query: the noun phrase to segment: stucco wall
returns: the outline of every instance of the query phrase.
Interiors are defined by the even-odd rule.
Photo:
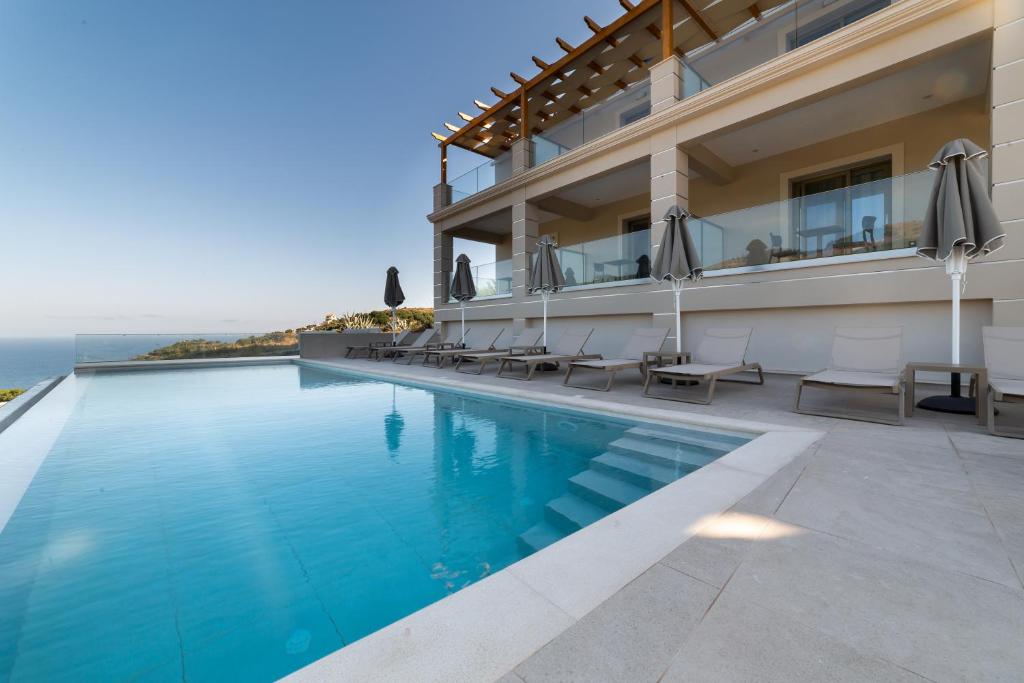
[[[591,219],[587,221],[578,221],[567,218],[560,218],[541,223],[539,229],[541,234],[557,234],[559,245],[564,246],[621,234],[621,220],[626,217],[648,214],[650,210],[650,194],[649,190],[629,198],[598,207]]]
[[[893,172],[897,174],[923,170],[941,145],[955,137],[968,137],[985,149],[990,145],[989,118],[985,97],[976,97],[852,133],[821,143],[805,147],[735,168],[736,178],[728,185],[715,185],[700,177],[690,181],[690,209],[698,215],[705,216],[787,199],[780,194],[780,177],[784,174],[895,145],[902,145],[903,170],[894,167]]]

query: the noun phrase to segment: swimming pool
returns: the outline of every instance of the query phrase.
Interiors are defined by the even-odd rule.
[[[0,676],[17,680],[271,680],[295,670],[496,571],[746,443],[747,437],[657,426],[346,375],[293,365],[261,367],[102,373],[71,377],[53,393],[72,397],[70,415],[0,535]],[[0,434],[0,459],[9,445]],[[45,411],[48,398],[30,412]]]

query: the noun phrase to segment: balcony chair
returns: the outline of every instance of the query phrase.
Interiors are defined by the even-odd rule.
[[[794,404],[794,412],[804,414],[865,421],[886,424],[903,425],[905,412],[905,384],[901,365],[902,343],[902,328],[862,328],[838,327],[834,333],[830,363],[827,369],[800,379]],[[897,419],[876,416],[852,414],[848,411],[808,410],[800,406],[804,386],[835,390],[879,393],[898,396]]]
[[[764,385],[763,369],[759,363],[747,363],[745,357],[752,332],[752,328],[710,328],[705,331],[702,339],[693,355],[693,362],[674,366],[648,369],[643,390],[644,396],[662,399],[701,404],[711,404],[718,381]],[[670,379],[674,393],[679,381],[706,382],[708,389],[704,397],[694,397],[683,395],[654,395],[649,391],[652,380]],[[756,370],[758,380],[723,379],[728,376],[742,373]]]
[[[800,253],[797,249],[784,249],[783,244],[782,235],[769,232],[770,244],[768,263],[772,263],[773,259],[778,263],[782,263],[782,258],[795,257],[799,257]]]
[[[562,384],[573,387],[604,391],[609,391],[612,386],[616,372],[633,368],[639,369],[641,376],[646,376],[645,356],[647,352],[656,352],[660,350],[669,333],[669,328],[638,328],[633,333],[617,357],[612,359],[595,359],[572,361],[568,363],[568,368]],[[604,386],[591,386],[569,383],[574,370],[583,368],[604,371],[608,379]]]

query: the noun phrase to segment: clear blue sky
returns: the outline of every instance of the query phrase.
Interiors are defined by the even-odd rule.
[[[431,305],[431,187],[438,181],[438,150],[428,133],[473,107],[474,97],[493,102],[488,86],[511,90],[510,69],[532,76],[531,53],[551,61],[560,55],[555,34],[577,43],[589,35],[583,13],[605,23],[622,13],[617,0],[519,0],[515,2],[335,0],[331,2],[80,0],[2,0],[0,16],[0,337],[102,332],[263,331],[312,322],[326,313],[382,307],[383,273],[392,263],[400,269],[409,305]]]

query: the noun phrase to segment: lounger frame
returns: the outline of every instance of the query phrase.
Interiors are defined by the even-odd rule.
[[[806,415],[828,417],[899,426],[905,425],[905,398],[906,384],[902,373],[895,387],[871,386],[855,385],[827,382],[818,382],[805,378],[801,378],[798,384],[794,405],[793,412]],[[841,412],[824,409],[809,410],[799,407],[805,385],[824,389],[896,396],[898,401],[897,415],[896,419],[862,413]]]
[[[712,403],[717,383],[722,382],[731,382],[743,384],[764,385],[764,376],[762,366],[758,363],[747,363],[711,373],[697,373],[689,374],[677,371],[680,367],[685,369],[685,365],[670,366],[669,368],[650,368],[646,374],[643,391],[645,397],[705,405]],[[696,396],[676,395],[678,381],[703,381],[707,383],[708,388],[704,397]],[[652,379],[670,378],[674,395],[662,394],[652,394],[649,389]],[[750,371],[757,371],[757,380],[733,379],[724,379],[728,376]]]
[[[539,365],[547,363],[554,363],[557,368],[560,363],[581,360],[598,359],[603,357],[599,354],[558,355],[552,354],[523,354],[525,355],[508,356],[501,358],[496,376],[514,380],[528,381],[532,379]],[[522,376],[504,373],[510,368],[512,363],[524,363],[526,373]]]
[[[609,391],[613,385],[616,374],[620,371],[627,370],[635,368],[639,370],[642,377],[646,377],[646,367],[644,361],[624,361],[616,366],[602,367],[592,367],[585,365],[578,365],[574,362],[570,362],[566,373],[563,379],[563,385],[575,388],[579,388],[600,391]],[[574,384],[569,381],[573,372],[579,369],[584,369],[604,372],[607,376],[607,380],[605,386],[595,386],[583,384]]]
[[[996,418],[996,408],[995,404],[997,400],[1006,403],[1024,403],[1024,396],[1020,395],[996,392],[990,385],[988,391],[987,420],[987,426],[989,433],[995,436],[1018,439],[1024,439],[1024,429],[1012,428],[1001,428],[997,425]]]

